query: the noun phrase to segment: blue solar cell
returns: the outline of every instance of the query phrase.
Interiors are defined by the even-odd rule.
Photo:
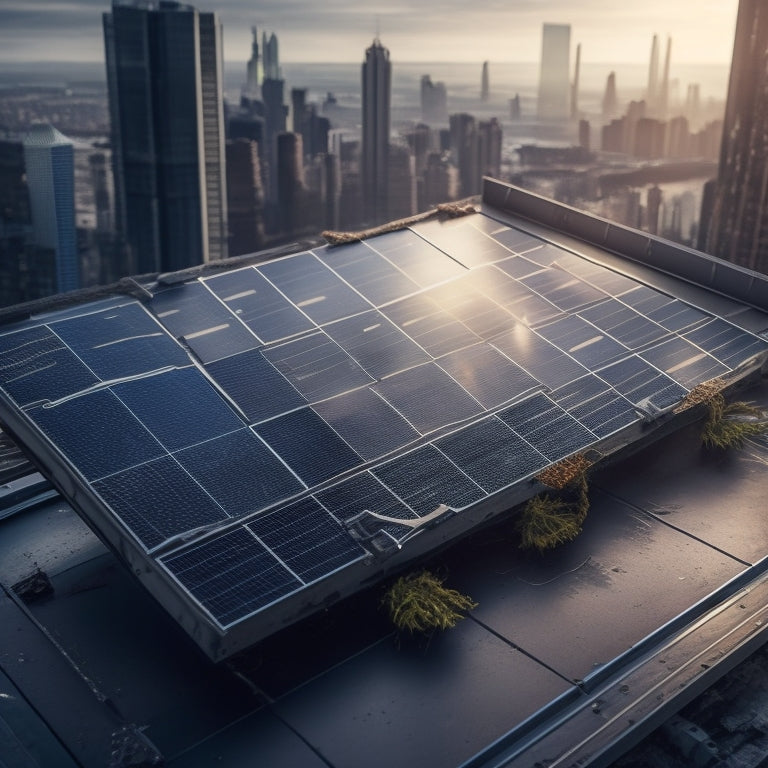
[[[99,381],[90,369],[65,346],[62,341],[45,326],[37,326],[0,336],[0,385],[19,406],[25,406],[38,401],[58,399],[88,388]]]
[[[591,324],[577,316],[572,315],[552,322],[537,328],[539,334],[587,368],[593,369],[597,366],[606,364],[626,356],[629,352],[628,348],[611,338]]]
[[[603,300],[606,296],[603,292],[576,277],[560,269],[551,268],[544,271],[535,273],[529,276],[521,278],[522,283],[542,296],[561,310],[566,311],[572,311],[592,303]]]
[[[666,373],[673,379],[690,390],[697,384],[725,374],[729,369],[697,347],[682,338],[676,337],[639,353],[641,357],[653,365]]]
[[[261,350],[253,350],[222,359],[207,365],[206,370],[222,389],[243,412],[251,422],[258,422],[305,405],[307,401],[263,355]]]
[[[338,522],[312,498],[307,498],[283,508],[259,515],[246,526],[293,572],[305,583],[310,583],[365,556],[365,552]]]
[[[581,309],[579,315],[629,348],[635,350],[645,345],[659,340],[668,335],[668,331],[662,327],[616,299],[609,299],[592,307]]]
[[[491,409],[541,387],[539,382],[494,348],[482,343],[449,354],[439,359],[438,364],[463,386],[486,409]]]
[[[556,258],[559,267],[600,289],[609,295],[615,297],[638,287],[639,283],[632,279],[616,272],[605,266],[594,263],[585,258],[572,253],[564,252]]]
[[[259,265],[258,270],[317,324],[322,324],[371,309],[371,304],[336,275],[310,252],[299,254]]]
[[[166,453],[155,438],[145,429],[131,412],[109,391],[102,390],[63,401],[52,407],[36,407],[28,411],[29,415],[55,445],[87,479],[91,481],[162,456]]]
[[[316,249],[315,254],[329,267],[338,274],[374,305],[379,306],[418,291],[420,287],[384,257],[375,251],[363,241],[331,248]]]
[[[666,295],[644,285],[641,285],[621,295],[621,301],[625,303],[668,330],[679,333],[711,317],[707,314],[679,300]]]
[[[435,446],[490,495],[500,489],[540,470],[549,464],[549,459],[526,442],[496,417],[489,417],[436,441]]]
[[[149,305],[160,321],[174,337],[183,339],[203,363],[209,362],[257,347],[260,342],[219,299],[200,282],[192,282],[160,291],[153,296]]]
[[[462,508],[482,498],[485,494],[480,487],[456,467],[448,458],[432,445],[426,445],[371,470],[375,476],[405,502],[420,516],[428,515],[441,504],[445,504],[454,509]]]
[[[169,366],[185,366],[190,362],[186,353],[138,302],[56,322],[49,326],[100,379],[109,380],[135,375]]]
[[[395,323],[411,338],[432,355],[436,357],[474,343],[480,340],[478,336],[434,301],[423,295],[416,295],[391,304],[382,309],[382,313]]]
[[[146,548],[151,549],[173,536],[199,527],[213,524],[227,518],[227,514],[172,457],[167,456],[117,473],[94,483],[93,487],[124,523],[139,539]]]
[[[367,388],[362,388],[315,404],[312,408],[367,462],[402,447],[420,436],[417,431],[396,411],[374,392]]]
[[[304,486],[248,428],[176,452],[175,458],[223,508],[230,516],[238,516],[253,512],[285,499],[303,490]]]
[[[416,519],[417,515],[369,472],[363,472],[315,494],[315,498],[339,520],[345,522],[361,512],[368,510],[384,516],[406,519]],[[394,525],[391,531],[396,535],[402,535],[403,527]]]
[[[378,311],[370,311],[326,325],[323,330],[346,351],[371,377],[378,379],[428,361],[429,355]]]
[[[239,319],[244,323],[265,343],[277,341],[314,328],[315,324],[303,313],[282,295],[262,274],[251,266],[209,278],[205,282],[209,289],[214,292]]]
[[[741,363],[756,355],[768,351],[768,342],[761,339],[721,319],[717,318],[694,330],[684,335],[686,339],[709,353],[730,368],[735,368]]]
[[[243,422],[219,395],[200,371],[194,367],[188,367],[115,385],[112,390],[120,399],[170,452],[243,428]]]
[[[284,415],[253,428],[267,443],[293,470],[309,486],[314,486],[362,463],[361,457],[319,416],[308,407]]]
[[[485,233],[473,225],[476,219],[481,220],[482,216],[470,216],[464,218],[444,221],[432,220],[414,225],[412,229],[426,240],[461,263],[470,268],[509,257],[509,250]],[[496,225],[500,230],[503,225]]]
[[[372,387],[409,421],[420,433],[424,434],[475,415],[483,410],[477,401],[473,398],[453,379],[433,363],[426,364],[391,376]]]
[[[510,228],[493,234],[493,238],[500,242],[513,252],[519,254],[541,247],[546,242],[518,229]]]
[[[513,405],[497,414],[502,421],[552,462],[556,462],[596,442],[597,437],[570,415],[544,395],[536,395],[520,403]]]
[[[189,548],[181,553],[167,556],[161,562],[180,583],[215,619],[221,626],[226,627],[300,588],[303,584],[281,564],[269,550],[244,528],[237,528]]]
[[[685,396],[686,392],[684,388],[637,356],[632,356],[622,361],[606,367],[598,371],[598,375],[607,382],[632,403],[641,404],[647,400],[661,410],[677,403]]]
[[[361,368],[358,363],[322,331],[314,333],[276,346],[265,348],[262,353],[308,401],[312,402],[337,395],[349,390],[372,383],[374,379]]]

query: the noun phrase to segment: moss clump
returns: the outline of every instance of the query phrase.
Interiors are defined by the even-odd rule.
[[[576,499],[572,501],[546,495],[539,495],[529,500],[518,519],[517,528],[521,537],[520,548],[535,548],[542,552],[572,540],[580,533],[589,508],[588,487],[586,473],[582,472],[571,484],[576,494]]]
[[[768,421],[764,420],[757,421],[754,419],[763,417],[763,413],[757,408],[745,402],[740,401],[727,404],[723,396],[719,394],[710,400],[708,416],[701,433],[701,439],[704,447],[724,449],[742,447],[748,438],[758,436],[768,432]]]
[[[437,629],[446,629],[452,627],[477,605],[468,597],[455,590],[444,587],[443,581],[427,570],[399,578],[386,593],[383,600],[393,622],[398,629],[412,632],[427,632]]]

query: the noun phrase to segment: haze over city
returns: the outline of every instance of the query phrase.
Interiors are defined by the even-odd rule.
[[[397,0],[387,3],[361,3],[350,0],[327,0],[320,5],[310,0],[212,0],[199,8],[218,13],[224,28],[224,57],[228,62],[248,59],[252,24],[279,32],[282,62],[357,62],[377,30],[396,61],[537,61],[540,54],[540,29],[545,21],[571,24],[574,42],[581,42],[584,62],[647,63],[649,42],[654,33],[673,36],[675,62],[727,64],[731,59],[737,0],[686,0],[672,4],[666,0],[648,0],[640,4],[618,4],[611,0],[585,0],[577,5],[567,0],[486,0],[470,4],[453,0],[424,0],[418,4]],[[103,61],[101,15],[111,7],[107,0],[5,0],[0,11],[0,64],[39,61]]]

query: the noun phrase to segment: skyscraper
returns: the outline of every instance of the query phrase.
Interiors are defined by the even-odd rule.
[[[387,206],[390,123],[391,76],[391,66],[388,49],[382,46],[377,37],[366,51],[366,59],[362,66],[362,146],[361,171],[365,220],[370,224],[383,222],[388,216]]]
[[[139,273],[174,270],[227,256],[227,222],[222,84],[221,27],[215,15],[169,0],[138,5],[113,0],[112,11],[103,16],[112,137],[117,223],[130,248],[133,261],[131,269]]]
[[[441,82],[433,83],[429,75],[423,75],[421,79],[421,105],[422,119],[426,122],[445,122],[447,119],[447,96],[445,84]]]
[[[571,90],[571,103],[570,108],[571,118],[577,118],[579,115],[579,100],[580,78],[581,44],[579,43],[576,49],[575,69],[574,78]]]
[[[657,101],[658,93],[659,65],[658,35],[653,35],[649,67],[648,83],[645,98],[648,109],[654,109]]]
[[[542,31],[542,46],[538,95],[538,116],[539,120],[554,121],[567,120],[570,113],[570,80],[569,73],[570,51],[570,25],[544,23]]]
[[[279,62],[278,40],[274,32],[268,37],[264,31],[262,41],[263,69],[264,79],[281,80],[281,70]]]
[[[73,290],[80,287],[80,280],[75,217],[74,176],[74,144],[49,124],[36,124],[31,127],[23,141],[26,176],[29,195],[34,242],[36,246],[53,250],[55,262],[55,289],[59,292]]]
[[[482,66],[481,89],[481,101],[487,102],[490,96],[489,83],[489,62],[485,61]]]
[[[768,6],[761,0],[740,0],[736,25],[735,38],[724,124],[718,174],[710,201],[705,194],[705,204],[709,203],[708,210],[702,205],[701,221],[710,223],[702,226],[699,247],[712,254],[757,271],[768,272],[768,71],[765,65],[768,58]]]
[[[259,89],[263,75],[261,57],[259,48],[257,28],[255,26],[251,28],[252,34],[252,49],[251,56],[247,64],[247,77],[245,90],[252,97],[258,94]]]

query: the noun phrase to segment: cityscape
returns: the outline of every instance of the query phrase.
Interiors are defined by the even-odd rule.
[[[674,37],[655,33],[647,42],[648,64],[635,66],[630,79],[605,65],[588,64],[570,24],[540,22],[540,61],[526,67],[482,61],[457,68],[460,80],[444,65],[397,64],[381,35],[361,50],[358,65],[282,65],[279,31],[252,26],[249,61],[238,69],[223,64],[223,28],[216,13],[173,2],[117,2],[102,17],[106,66],[93,63],[62,84],[50,77],[6,75],[0,95],[0,168],[3,200],[0,236],[0,306],[79,288],[109,283],[128,275],[165,272],[318,236],[324,230],[356,230],[407,217],[442,203],[479,195],[483,176],[490,176],[685,245],[715,252],[719,234],[700,227],[702,205],[715,205],[713,179],[717,176],[726,103],[727,67],[676,67]],[[757,251],[742,261],[751,268],[764,269]],[[733,245],[726,257],[739,261]]]

